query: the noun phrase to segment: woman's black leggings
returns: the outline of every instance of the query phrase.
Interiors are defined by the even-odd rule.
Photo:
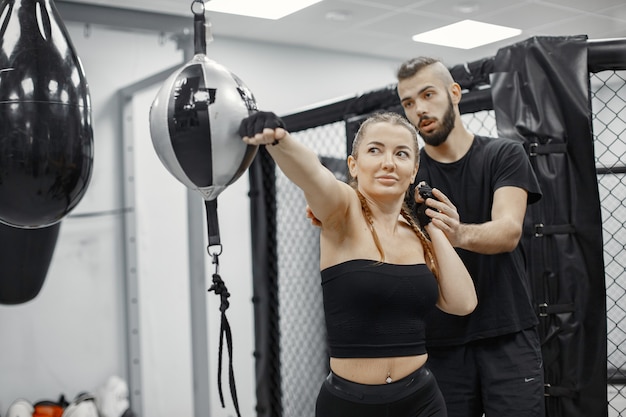
[[[447,417],[446,407],[441,393],[433,375],[424,365],[423,366],[416,371],[404,378],[390,384],[378,385],[368,385],[351,382],[336,375],[331,372],[322,385],[317,400],[315,417]]]

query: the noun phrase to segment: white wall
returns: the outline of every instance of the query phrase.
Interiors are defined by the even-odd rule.
[[[96,390],[111,374],[127,378],[126,321],[124,310],[124,256],[122,216],[109,211],[122,208],[121,148],[118,90],[184,61],[183,54],[171,40],[162,41],[158,34],[121,31],[100,27],[87,28],[77,23],[67,23],[70,34],[83,63],[91,91],[95,148],[93,177],[86,195],[73,213],[64,220],[48,276],[40,293],[34,300],[21,305],[0,307],[0,415],[4,414],[13,400],[21,397],[33,402],[44,399],[56,400],[61,393],[70,399],[80,392]],[[148,132],[148,111],[158,85],[138,93],[133,103],[135,184],[138,262],[143,414],[150,417],[193,416],[192,379],[186,217],[186,189],[167,173],[154,152]],[[361,56],[349,56],[313,50],[216,38],[208,47],[207,55],[239,76],[253,92],[260,108],[286,114],[325,102],[392,84],[398,62]],[[219,219],[224,253],[220,257],[220,272],[232,294],[228,315],[234,332],[235,370],[241,409],[244,416],[255,416],[253,329],[248,179],[246,174],[219,196]],[[219,332],[219,299],[212,293],[207,293],[209,328],[211,417],[234,416],[225,374],[226,411],[219,404],[216,385],[217,339]],[[213,268],[207,255],[207,289]],[[71,215],[97,213],[91,217],[75,217]]]

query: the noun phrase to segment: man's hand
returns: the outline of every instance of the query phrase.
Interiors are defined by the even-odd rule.
[[[459,247],[461,240],[461,231],[462,227],[457,209],[447,196],[437,188],[432,188],[432,197],[424,199],[417,193],[415,193],[415,199],[418,204],[423,203],[424,205],[423,215],[429,217],[433,226],[437,227],[445,233],[452,246]]]
[[[315,216],[309,206],[307,204],[306,209],[306,217],[310,219],[313,226],[321,227],[322,225],[321,221],[315,217]]]

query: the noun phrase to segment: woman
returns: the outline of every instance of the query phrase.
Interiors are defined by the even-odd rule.
[[[416,129],[396,113],[379,113],[364,121],[354,139],[352,154],[347,159],[353,184],[349,185],[339,180],[321,164],[315,153],[291,137],[278,117],[268,112],[259,112],[241,121],[240,133],[246,143],[254,145],[266,144],[269,153],[288,178],[302,189],[310,209],[320,225],[320,263],[331,372],[321,388],[316,405],[316,417],[375,416],[413,417],[422,416],[446,417],[445,404],[433,376],[424,365],[427,359],[424,338],[424,317],[435,306],[450,314],[465,315],[473,311],[477,303],[473,282],[463,264],[443,232],[437,226],[436,216],[425,227],[428,238],[404,206],[405,193],[416,178],[419,152]],[[433,196],[445,198],[435,188]]]

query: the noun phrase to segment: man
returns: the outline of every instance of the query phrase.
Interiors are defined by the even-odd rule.
[[[519,244],[527,205],[541,199],[539,186],[522,145],[512,140],[482,137],[469,132],[462,123],[458,106],[462,95],[461,89],[445,66],[435,59],[421,57],[404,62],[397,72],[399,97],[406,116],[417,128],[425,144],[421,151],[419,169],[415,184],[425,181],[433,187],[433,197],[426,200],[426,213],[445,234],[459,253],[474,280],[478,296],[478,307],[470,316],[457,317],[436,311],[429,319],[427,333],[428,363],[437,379],[446,401],[449,417],[487,417],[544,416],[544,390],[541,351],[536,326],[538,321],[531,300],[529,285],[526,278],[523,252]]]

